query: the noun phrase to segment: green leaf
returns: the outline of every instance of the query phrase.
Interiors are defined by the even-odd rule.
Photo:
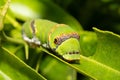
[[[72,68],[68,66],[57,60],[56,59],[49,56],[48,55],[40,65],[40,70],[42,73],[40,74],[42,74],[49,80],[58,80],[56,79],[63,80],[76,80],[76,71]],[[56,74],[57,72],[57,76]]]
[[[79,35],[80,33],[80,39],[79,43],[80,41],[81,54],[85,56],[90,56],[94,55],[95,51],[96,51],[97,43],[97,34],[96,36],[95,32],[87,31],[80,31]]]
[[[27,65],[22,61],[12,54],[6,49],[2,47],[0,49],[0,80],[17,80],[15,79],[20,80],[44,80],[45,78],[39,74],[37,72]]]
[[[40,0],[41,1],[35,0],[33,1],[31,6],[31,2],[33,0],[29,1],[31,0],[26,1],[28,0],[24,1],[25,0],[12,0],[12,2],[10,8],[13,14],[14,16],[15,14],[15,17],[19,19],[26,20],[33,18],[42,18],[54,21],[60,23],[68,24],[69,25],[74,29],[77,31],[83,30],[82,29],[82,27],[81,26],[75,18],[70,15],[58,6],[50,1]]]
[[[75,65],[76,67],[81,69],[88,74],[92,76],[96,79],[101,80],[120,80],[120,67],[119,69],[120,64],[119,59],[120,61],[120,50],[119,52],[120,44],[120,36],[118,36],[118,35],[108,31],[97,30],[99,29],[94,28],[95,31],[97,35],[98,41],[97,50],[96,48],[96,53],[92,56],[88,58],[82,56],[81,59],[81,65]],[[102,76],[102,77],[100,76],[101,74]]]
[[[98,44],[96,52],[92,58],[110,67],[114,70],[119,72],[120,70],[120,60],[119,62],[120,58],[120,35],[118,35],[112,32],[108,31],[102,31],[98,29],[94,28],[95,32],[96,31],[98,38],[98,43],[100,44]]]
[[[94,55],[89,57],[86,57],[82,55],[80,56],[81,60],[80,58],[80,64],[70,64],[57,57],[51,53],[48,53],[50,52],[44,50],[45,52],[59,60],[75,69],[79,72],[92,78],[98,80],[120,80],[120,67],[119,69],[120,63],[120,50],[119,52],[120,44],[120,36],[111,32],[107,31],[97,30],[99,29],[94,28],[95,31],[97,35],[98,40],[98,44],[96,48],[96,51]]]

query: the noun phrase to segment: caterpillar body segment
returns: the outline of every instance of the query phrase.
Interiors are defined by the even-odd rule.
[[[41,19],[38,19],[34,20],[30,20],[24,23],[22,30],[22,35],[24,40],[32,46],[43,46],[47,48],[49,48],[54,51],[63,58],[68,61],[73,61],[80,60],[80,49],[79,38],[80,38],[79,34],[67,25],[63,24],[59,24],[51,21]]]

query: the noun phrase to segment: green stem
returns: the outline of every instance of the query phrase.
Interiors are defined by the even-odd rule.
[[[20,44],[25,44],[24,41],[12,38],[7,36],[4,32],[3,30],[2,32],[3,38],[5,38],[5,40],[15,43]]]
[[[35,70],[38,72],[40,66],[41,58],[42,55],[39,55],[39,57],[37,61],[36,68]]]
[[[9,37],[2,31],[3,38],[6,38],[4,39],[13,43],[22,44],[23,44],[25,49],[25,54],[27,60],[29,56],[29,54],[28,50],[29,52],[28,48],[29,50],[27,43],[22,40],[20,40]]]
[[[29,55],[29,47],[25,42],[24,44],[25,52],[25,56],[28,61]]]

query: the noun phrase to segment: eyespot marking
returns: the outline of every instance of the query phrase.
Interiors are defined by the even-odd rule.
[[[57,42],[58,42],[56,38],[55,37],[54,43],[57,44]]]
[[[59,45],[66,40],[70,38],[75,38],[79,40],[80,36],[79,37],[78,33],[74,32],[72,33],[66,34],[62,34],[58,36],[54,39],[54,43],[58,45]]]

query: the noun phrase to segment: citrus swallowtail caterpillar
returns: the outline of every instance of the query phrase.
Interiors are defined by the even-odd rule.
[[[67,60],[68,61],[75,61],[80,59],[80,49],[79,38],[80,38],[79,34],[67,25],[63,24],[59,24],[51,21],[40,19],[36,19],[34,20],[30,20],[26,22],[23,24],[22,33],[23,39],[32,46],[42,46],[46,48],[48,48],[54,51],[59,55],[63,57],[63,59]]]

